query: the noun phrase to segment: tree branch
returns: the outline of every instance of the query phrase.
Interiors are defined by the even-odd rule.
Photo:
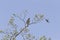
[[[23,32],[23,30],[27,28],[28,26],[29,28],[29,25],[34,24],[38,23],[37,22],[33,22],[28,25],[26,26],[25,24],[25,26],[20,32],[15,35],[12,35],[11,38],[14,36],[16,37]]]

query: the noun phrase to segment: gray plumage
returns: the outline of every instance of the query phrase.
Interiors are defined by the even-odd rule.
[[[30,18],[28,18],[26,22],[27,26],[30,24]]]

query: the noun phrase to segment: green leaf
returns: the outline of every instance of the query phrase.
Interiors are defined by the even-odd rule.
[[[1,31],[0,29],[0,33],[3,33],[2,29]]]
[[[34,18],[35,21],[40,21],[44,19],[44,15],[42,14],[36,14]]]
[[[40,40],[46,40],[48,39],[44,36],[40,37]]]
[[[16,17],[16,14],[14,14],[12,15]]]

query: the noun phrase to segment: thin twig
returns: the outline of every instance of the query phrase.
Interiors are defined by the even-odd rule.
[[[14,16],[19,18],[19,19],[25,23],[24,19],[23,19],[18,16],[14,14]]]
[[[17,17],[25,23],[24,19],[23,19],[18,16]]]
[[[24,36],[22,34],[23,40],[25,40]]]

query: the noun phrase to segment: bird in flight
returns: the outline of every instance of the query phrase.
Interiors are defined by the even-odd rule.
[[[44,20],[49,23],[49,20],[47,19]]]

